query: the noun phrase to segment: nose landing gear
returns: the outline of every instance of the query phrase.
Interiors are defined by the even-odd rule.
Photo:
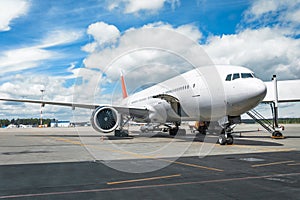
[[[221,145],[226,145],[224,144],[232,145],[234,141],[233,136],[232,137],[231,133],[223,133],[219,136],[218,141],[218,143]]]

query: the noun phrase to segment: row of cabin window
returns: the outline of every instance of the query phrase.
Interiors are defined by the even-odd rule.
[[[189,89],[189,85],[186,85],[181,87],[171,90],[164,92],[167,93],[177,92],[177,91]]]
[[[229,81],[241,78],[253,78],[255,77],[253,73],[240,73],[242,74],[238,73],[233,73],[235,74],[229,74],[227,75],[225,80],[228,81]]]

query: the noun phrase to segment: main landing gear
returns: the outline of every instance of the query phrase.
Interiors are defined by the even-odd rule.
[[[219,136],[218,141],[218,143],[221,145],[226,145],[224,144],[232,145],[234,141],[233,137],[231,133],[223,133]]]
[[[133,118],[129,117],[126,119],[124,119],[123,115],[120,115],[120,119],[121,119],[119,123],[119,129],[116,129],[114,133],[115,137],[128,137],[129,135],[128,129],[127,131],[126,129],[125,131],[124,126]]]
[[[178,135],[182,136],[186,135],[186,130],[184,129],[179,129],[180,123],[181,122],[175,122],[175,127],[172,127],[166,124],[164,125],[167,126],[169,129],[169,134],[170,136],[174,136]]]
[[[179,128],[180,127],[175,126],[177,127],[173,127],[169,129],[169,134],[172,136],[176,136],[178,132]]]
[[[115,134],[114,132],[115,137],[128,137],[128,135],[129,137],[128,130],[121,129],[119,130],[115,130]]]

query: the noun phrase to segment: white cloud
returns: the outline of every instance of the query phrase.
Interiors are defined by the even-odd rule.
[[[120,93],[119,88],[119,82],[120,70],[121,68],[125,76],[129,92],[131,92],[143,85],[160,82],[176,75],[180,74],[193,68],[190,62],[198,66],[212,63],[203,50],[197,43],[202,36],[202,34],[196,26],[192,24],[188,24],[177,27],[162,22],[158,22],[145,25],[139,28],[130,28],[120,35],[117,42],[112,46],[106,46],[103,48],[94,49],[95,41],[88,44],[82,48],[92,48],[90,55],[84,61],[85,67],[91,70],[98,69],[100,73],[91,80],[95,81],[87,88],[93,88],[92,94],[95,94],[95,86],[101,88],[101,93],[96,93],[102,97],[107,88],[110,94],[106,99],[115,102],[117,101]],[[101,101],[96,96],[97,102],[103,102],[103,97]],[[105,75],[100,76],[103,72]],[[108,81],[111,84],[107,85]]]
[[[111,2],[108,6],[108,10],[111,11],[117,8],[118,7],[118,3],[116,2]]]
[[[258,0],[254,1],[250,8],[244,13],[244,19],[240,26],[245,27],[251,27],[255,28],[260,27],[278,27],[288,29],[290,35],[295,35],[299,34],[300,16],[300,4],[299,0],[288,0],[290,1],[282,0]]]
[[[87,52],[92,52],[96,50],[98,48],[102,48],[106,46],[110,46],[115,44],[119,38],[120,36],[120,32],[117,27],[113,26],[115,25],[110,25],[103,22],[97,22],[90,25],[89,26],[87,30],[87,33],[93,37],[95,41],[86,45],[81,49]]]
[[[179,5],[179,0],[150,0],[152,1],[146,0],[115,0],[109,2],[108,9],[111,10],[115,9],[119,7],[124,6],[124,13],[138,13],[142,11],[147,11],[151,13],[154,13],[158,11],[163,8],[165,4],[171,4],[171,6],[173,9],[177,6]]]
[[[51,31],[46,37],[42,39],[41,44],[37,45],[37,47],[41,48],[45,48],[62,45],[66,44],[71,43],[81,38],[83,34],[81,31],[76,30],[53,30],[55,31]]]
[[[65,77],[53,77],[45,75],[40,75],[38,76],[34,74],[31,75],[27,74],[18,74],[10,76],[10,81],[6,82],[0,86],[0,93],[5,94],[13,98],[21,98],[19,97],[27,98],[40,99],[41,95],[40,89],[45,89],[45,93],[44,100],[53,100],[58,101],[65,100],[72,101],[72,89],[63,87],[62,86],[66,80]],[[63,98],[60,96],[63,95]]]
[[[208,40],[205,49],[216,64],[230,64],[243,65],[248,67],[255,71],[261,78],[269,80],[273,74],[277,74],[282,79],[300,79],[300,39],[294,36],[299,34],[299,19],[300,2],[295,0],[288,1],[276,0],[258,0],[253,2],[249,9],[245,11],[243,21],[236,34],[217,36],[211,36]]]
[[[286,19],[294,23],[295,23],[299,24],[300,22],[300,9],[297,9],[299,10],[295,10],[294,12],[288,12],[286,15]]]
[[[84,74],[86,79],[98,77],[96,72],[88,69],[82,69],[74,68],[72,62],[69,71],[73,75],[61,76],[51,76],[31,74],[26,74],[8,75],[7,81],[0,85],[0,96],[4,98],[29,99],[33,99],[40,100],[42,94],[40,90],[45,89],[44,95],[43,99],[49,101],[72,102],[78,102],[93,103],[94,97],[93,99],[95,85],[93,86],[85,84],[80,84],[75,87],[64,87],[65,82],[69,79],[79,78]],[[39,117],[40,109],[40,105],[36,104],[0,102],[0,113],[4,116],[1,118],[10,118]],[[46,105],[43,109],[44,118],[54,118],[62,120],[72,120],[72,115],[78,121],[88,121],[90,116],[90,110],[86,110],[78,109],[72,113],[72,108],[66,107]]]
[[[45,100],[60,101],[65,101],[72,102],[73,89],[62,87],[66,79],[59,77],[54,77],[43,75],[38,75],[18,74],[9,77],[9,81],[4,83],[0,86],[0,95],[3,97],[21,99],[21,98],[30,99],[35,99],[39,100],[41,97],[41,89],[45,89],[44,98]],[[23,118],[25,116],[35,117],[39,117],[40,104],[13,104],[5,102],[1,102],[1,112],[7,117],[19,117]],[[58,116],[66,115],[67,113],[71,114],[71,109],[59,107],[51,106],[46,106],[44,109],[45,113],[45,117],[57,117],[50,113],[62,113]]]
[[[82,47],[81,50],[86,51],[84,52],[90,53],[94,52],[97,48],[98,46],[97,42],[91,42],[93,43],[89,43]]]
[[[150,0],[152,1],[146,0],[129,0],[128,4],[127,4],[125,9],[125,13],[135,13],[141,10],[146,10],[155,11],[161,9],[163,7],[165,0]]]
[[[172,60],[166,60],[170,59],[166,52],[162,52],[162,50],[171,50],[179,53],[179,55],[184,57],[192,51],[192,47],[197,45],[197,41],[201,38],[202,34],[194,25],[190,24],[177,27],[172,27],[171,25],[160,22],[157,23],[148,24],[140,28],[133,28],[126,30],[123,34],[119,36],[119,42],[113,47],[108,46],[105,48],[91,53],[84,61],[85,66],[89,68],[97,68],[103,71],[107,71],[107,67],[112,64],[117,67],[113,74],[118,75],[118,68],[127,69],[144,64],[148,64],[158,59],[167,65],[167,61],[174,61],[174,54]],[[148,51],[140,50],[140,48],[146,48],[156,48],[156,50]],[[94,43],[93,42],[83,47],[88,49],[88,45],[93,47]],[[119,59],[117,63],[111,63],[118,59]],[[122,56],[122,62],[119,60]],[[173,62],[168,64],[170,65],[174,64]],[[96,42],[99,39],[95,38]],[[136,51],[139,50],[139,53]],[[170,55],[169,51],[168,55]]]
[[[41,40],[39,44],[34,45],[27,47],[19,48],[0,52],[0,68],[2,74],[10,72],[15,72],[36,67],[43,61],[53,59],[57,59],[62,57],[63,55],[52,50],[46,50],[45,48],[67,44],[75,41],[79,39],[82,35],[79,31],[67,31],[61,30],[59,31],[54,31],[50,33],[47,37]]]
[[[159,21],[160,22],[150,23],[145,25],[141,28],[152,28],[167,29],[171,31],[174,31],[183,35],[186,37],[187,37],[196,42],[197,42],[202,38],[202,34],[199,30],[198,27],[193,24],[186,24],[176,27],[174,27],[170,24]]]
[[[249,9],[248,13],[249,15],[253,15],[255,19],[262,17],[260,16],[266,13],[273,12],[278,9],[279,3],[281,1],[275,0],[261,0],[253,3],[252,7]]]
[[[0,31],[8,31],[10,30],[10,26],[11,21],[21,16],[26,14],[28,10],[29,6],[29,2],[26,0],[0,0]]]
[[[23,48],[11,50],[2,53],[0,57],[0,65],[1,73],[3,74],[8,72],[17,71],[18,71],[35,67],[39,64],[40,61],[48,59],[55,56],[55,53],[48,50],[45,50],[34,47],[30,47],[26,48]]]
[[[226,64],[243,65],[252,69],[261,77],[265,79],[270,79],[272,75],[277,73],[280,78],[287,79],[300,79],[300,40],[285,36],[281,31],[274,28],[264,28],[255,30],[247,29],[237,34],[227,35],[223,35],[222,37],[214,36],[210,38],[208,43],[204,48],[216,64]]]
[[[175,29],[178,32],[188,37],[197,42],[202,38],[202,34],[197,27],[192,25],[193,24],[188,24],[180,26],[179,27]]]

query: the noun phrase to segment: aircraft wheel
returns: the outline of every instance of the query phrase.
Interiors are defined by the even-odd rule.
[[[177,132],[178,132],[178,128],[170,128],[169,133],[171,136],[176,136]]]
[[[226,134],[221,134],[218,139],[218,143],[221,145],[225,145],[227,141],[225,135]]]
[[[163,132],[168,132],[168,129],[167,128],[163,128],[162,131]]]
[[[227,137],[226,142],[228,145],[232,145],[234,140],[232,135],[228,134]]]
[[[128,137],[129,136],[128,131],[124,130],[115,130],[115,136],[118,137]]]
[[[278,137],[282,137],[282,133],[278,131],[275,131],[273,134],[273,136]]]

